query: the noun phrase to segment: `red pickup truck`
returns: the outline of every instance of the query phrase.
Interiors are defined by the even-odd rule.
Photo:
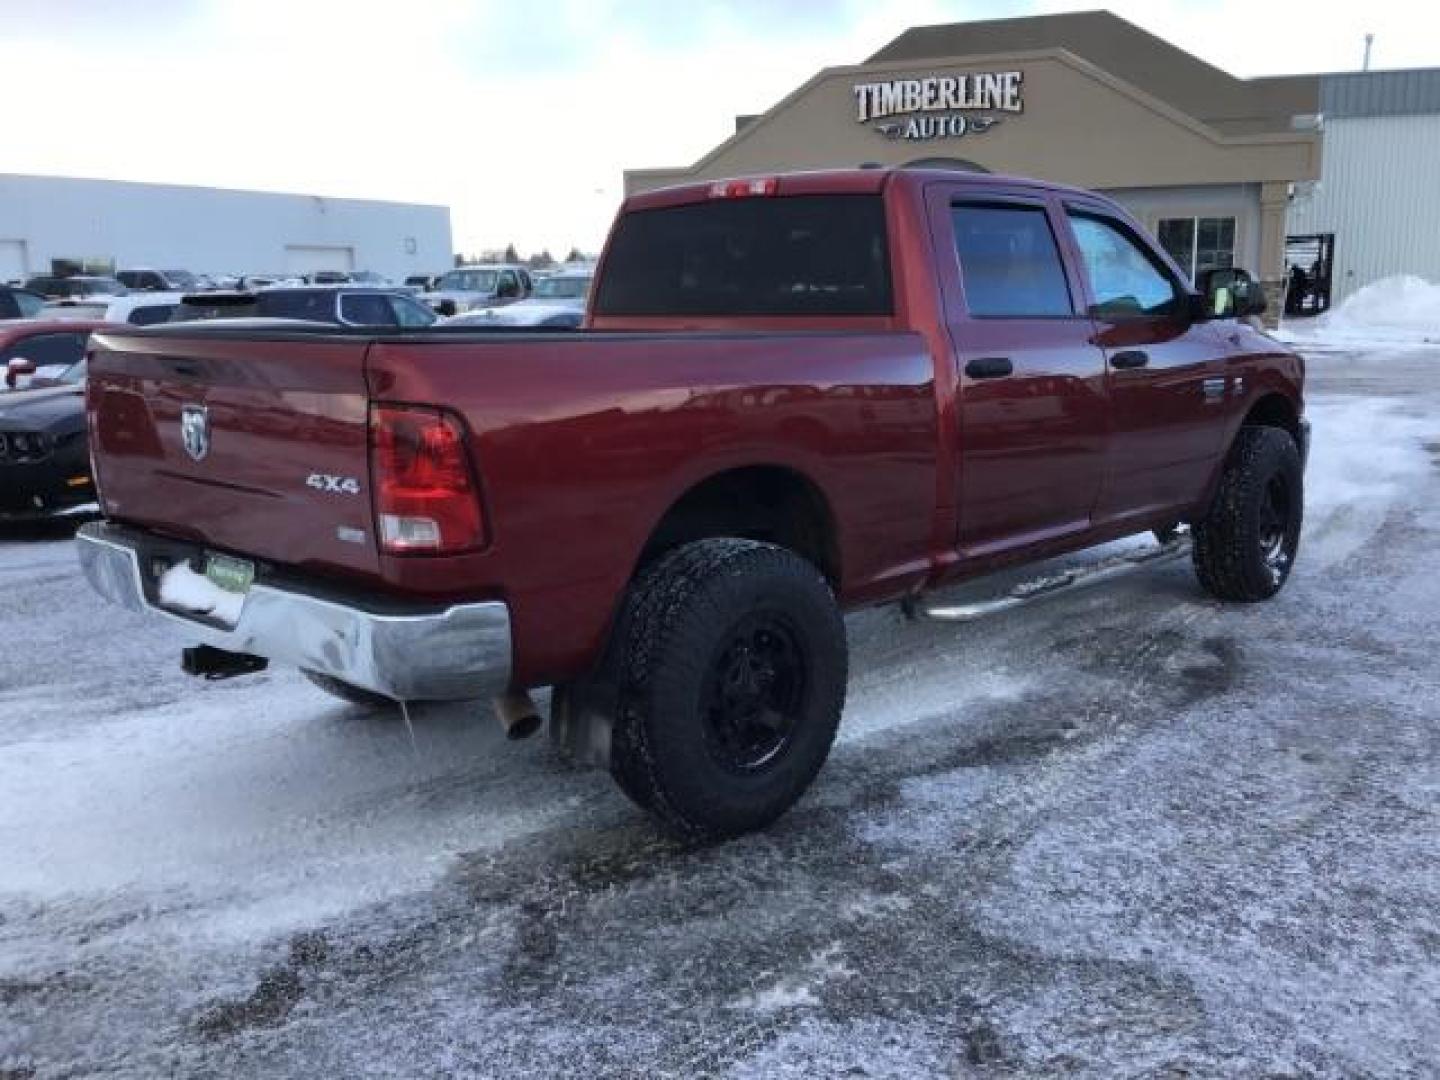
[[[246,321],[101,332],[95,336],[87,398],[95,468],[105,519],[79,534],[80,561],[96,589],[119,604],[169,617],[206,646],[186,652],[192,671],[219,678],[283,660],[349,700],[413,701],[497,696],[513,730],[539,724],[526,691],[553,685],[552,728],[583,736],[633,800],[682,830],[725,835],[763,826],[791,806],[818,773],[834,737],[847,686],[844,608],[913,599],[938,586],[1122,537],[1189,523],[1200,584],[1221,599],[1260,601],[1282,588],[1297,554],[1306,445],[1302,361],[1245,321],[1263,302],[1243,271],[1209,273],[1198,292],[1122,208],[1094,194],[1031,181],[941,171],[864,169],[725,181],[632,196],[621,209],[599,267],[585,326],[578,334],[433,328],[379,332]]]

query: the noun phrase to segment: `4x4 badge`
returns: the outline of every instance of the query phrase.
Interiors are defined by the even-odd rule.
[[[196,462],[203,460],[208,454],[210,447],[210,436],[207,407],[199,405],[186,405],[182,408],[181,421],[182,442],[187,453]]]

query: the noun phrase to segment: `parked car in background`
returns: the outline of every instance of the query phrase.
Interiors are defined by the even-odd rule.
[[[242,275],[229,279],[229,284],[223,287],[249,291],[278,286],[296,286],[306,284],[302,278],[284,275],[259,273]]]
[[[520,326],[546,328],[577,329],[582,322],[587,299],[594,273],[574,274],[560,272],[536,280],[530,298],[501,307],[488,308],[455,316],[445,321],[445,325],[494,326]]]
[[[349,272],[333,271],[317,271],[305,276],[303,280],[306,284],[329,285],[349,283],[354,279]]]
[[[182,297],[181,293],[159,293],[142,292],[118,297],[102,297],[53,301],[46,304],[43,311],[43,317],[62,320],[89,320],[138,326],[152,325],[170,321]]]
[[[252,293],[203,293],[184,296],[171,321],[177,322],[227,318],[271,318],[335,324],[340,326],[377,328],[430,326],[439,319],[434,311],[411,297],[395,290],[363,287],[314,285],[283,288],[271,288]]]
[[[127,288],[134,291],[161,292],[180,292],[195,291],[201,287],[200,279],[193,273],[183,270],[170,270],[164,271],[142,268],[120,270],[115,276]]]
[[[35,380],[56,377],[83,360],[89,332],[95,328],[112,325],[101,320],[84,319],[31,318],[0,323],[0,371],[4,377],[4,391],[28,388]]]
[[[533,283],[529,270],[524,266],[500,264],[496,265],[458,267],[442,275],[430,292],[421,294],[419,298],[443,315],[455,315],[474,310],[497,306],[523,299],[532,293]]]
[[[129,290],[117,279],[109,276],[85,275],[60,276],[56,275],[36,275],[28,279],[25,286],[29,290],[39,294],[47,299],[106,296],[124,296]]]
[[[0,320],[5,320],[36,317],[42,312],[46,302],[43,296],[27,289],[8,286],[0,286]]]
[[[95,497],[89,462],[84,395],[86,367],[85,355],[90,331],[109,323],[27,319],[0,324],[0,371],[5,372],[6,389],[0,390],[0,520],[51,516],[72,512],[93,505]]]
[[[352,272],[348,277],[349,284],[388,288],[393,287],[394,283],[388,278],[376,272],[367,270]]]
[[[417,290],[421,292],[428,292],[435,288],[436,283],[439,279],[439,275],[420,274],[407,276],[403,283],[406,288]]]

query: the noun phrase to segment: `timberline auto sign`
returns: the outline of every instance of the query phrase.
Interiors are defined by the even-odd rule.
[[[934,76],[857,84],[853,86],[859,124],[870,124],[887,138],[917,141],[962,137],[969,133],[982,133],[1003,120],[993,113],[1023,113],[1021,86],[1024,76],[1019,70],[953,76]]]

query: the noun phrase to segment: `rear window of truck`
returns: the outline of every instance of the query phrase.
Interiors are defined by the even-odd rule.
[[[872,316],[892,314],[893,305],[883,201],[879,195],[842,195],[728,198],[703,203],[629,212],[622,218],[611,241],[595,294],[594,311],[598,316]]]

